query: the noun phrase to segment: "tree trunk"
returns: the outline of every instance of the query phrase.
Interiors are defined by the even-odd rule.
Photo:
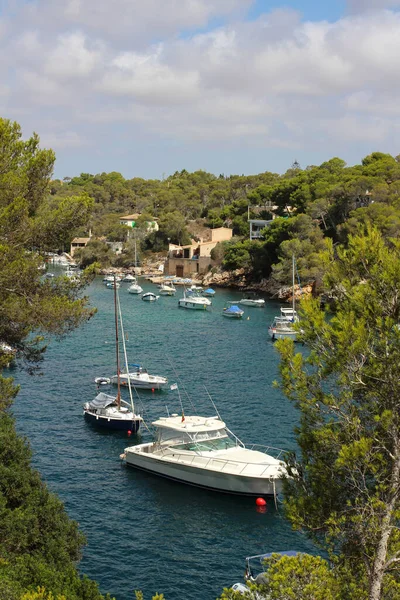
[[[386,509],[382,519],[381,529],[380,527],[381,535],[377,547],[376,553],[371,572],[370,581],[369,600],[380,600],[381,596],[383,579],[385,572],[385,566],[387,558],[387,554],[388,544],[392,527],[392,520],[398,499],[399,495],[400,469],[400,453],[398,441],[396,451],[392,474],[392,478],[390,494],[390,498],[386,504]]]

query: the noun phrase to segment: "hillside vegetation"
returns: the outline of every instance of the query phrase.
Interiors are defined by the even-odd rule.
[[[222,243],[215,253],[225,270],[244,268],[251,282],[270,277],[279,284],[290,283],[290,257],[295,254],[300,278],[304,282],[311,280],[321,282],[324,267],[321,256],[332,243],[347,244],[348,236],[373,223],[385,238],[398,237],[400,229],[400,158],[379,152],[375,152],[361,160],[361,164],[349,167],[338,157],[318,165],[302,169],[296,161],[284,175],[267,172],[256,175],[215,175],[201,171],[192,173],[182,170],[162,180],[126,179],[119,173],[85,174],[52,182],[49,202],[54,210],[70,198],[86,196],[93,201],[90,215],[81,228],[71,228],[68,235],[87,235],[89,229],[96,238],[106,238],[111,241],[126,241],[126,227],[119,224],[119,217],[124,214],[140,213],[137,232],[142,250],[155,251],[165,250],[170,242],[178,244],[190,243],[189,231],[196,230],[196,224],[213,228],[223,226],[232,227],[234,236],[232,241]],[[85,253],[86,264],[98,260],[111,265],[115,260],[102,241],[96,241]],[[273,224],[265,230],[261,240],[249,241],[249,218],[274,219]],[[132,241],[125,246],[125,252],[116,262],[122,266],[132,264]],[[159,231],[146,236],[145,223],[150,216],[158,219]],[[66,248],[71,239],[65,239]]]

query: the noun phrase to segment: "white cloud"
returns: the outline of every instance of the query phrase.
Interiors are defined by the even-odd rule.
[[[41,143],[42,147],[51,148],[55,150],[69,148],[76,148],[84,146],[88,144],[88,143],[81,135],[74,131],[67,131],[69,130],[58,133],[52,132],[46,133],[42,133],[41,138]]]
[[[95,68],[102,61],[102,54],[100,49],[90,48],[86,37],[80,31],[61,35],[57,39],[56,44],[47,55],[44,64],[44,70],[47,75],[62,79],[65,78],[80,78],[90,76]]]
[[[2,79],[1,104],[6,115],[30,115],[28,123],[36,130],[46,132],[47,140],[54,139],[54,146],[67,149],[81,145],[83,139],[99,139],[102,127],[111,130],[113,125],[131,140],[139,136],[186,144],[194,140],[203,146],[228,139],[232,147],[310,148],[328,137],[344,147],[363,143],[390,144],[400,119],[397,100],[400,86],[400,13],[388,10],[350,14],[337,21],[303,22],[294,10],[277,10],[250,21],[241,17],[240,12],[251,6],[252,0],[137,0],[117,0],[113,3],[103,0],[70,0],[66,3],[37,0],[36,4],[25,5],[12,24],[8,20],[0,30],[0,75]],[[206,23],[225,15],[224,23],[207,30]],[[83,127],[86,136],[75,136]],[[363,3],[373,9],[374,1]]]
[[[350,12],[355,13],[360,13],[372,10],[381,10],[387,8],[396,8],[400,7],[400,0],[347,0],[347,4]]]
[[[179,35],[183,31],[205,27],[211,19],[244,12],[253,4],[254,0],[112,0],[66,0],[40,0],[35,4],[27,5],[23,12],[25,21],[35,26],[51,25],[60,27],[82,28],[91,33],[113,40],[118,45],[121,41],[131,47],[136,47],[140,44],[167,36]]]

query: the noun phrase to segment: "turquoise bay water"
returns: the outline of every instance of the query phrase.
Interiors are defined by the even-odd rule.
[[[126,446],[150,439],[144,428],[140,436],[127,438],[126,434],[96,431],[83,419],[82,404],[96,395],[95,377],[115,375],[114,318],[113,291],[106,288],[99,277],[86,291],[98,312],[92,320],[64,340],[50,343],[43,367],[43,375],[31,377],[18,368],[12,372],[21,389],[14,406],[17,430],[29,438],[34,455],[34,465],[52,490],[63,500],[69,515],[78,522],[88,541],[79,570],[99,582],[102,593],[109,592],[119,600],[134,600],[134,590],[142,589],[147,600],[156,592],[163,592],[167,600],[213,600],[223,588],[243,579],[245,556],[286,549],[311,550],[310,542],[294,531],[269,501],[266,513],[259,512],[253,499],[218,494],[172,482],[126,467],[118,458]],[[240,299],[241,293],[218,289],[210,312],[178,309],[179,290],[176,297],[160,297],[156,303],[147,303],[127,292],[128,284],[122,283],[119,291],[126,335],[129,362],[142,364],[151,373],[167,376],[170,383],[179,382],[185,410],[190,415],[193,403],[199,414],[215,414],[204,387],[208,390],[228,427],[246,443],[271,445],[286,449],[294,448],[293,428],[297,421],[297,413],[287,399],[271,383],[278,378],[278,355],[266,330],[279,306],[269,300],[263,309],[246,307],[243,321],[224,318],[221,313],[226,300]],[[181,412],[177,391],[139,392],[147,423],[171,412]],[[156,291],[155,286],[144,281],[144,291]],[[184,392],[183,385],[190,396],[190,402]]]

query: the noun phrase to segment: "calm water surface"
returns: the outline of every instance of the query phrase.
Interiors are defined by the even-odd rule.
[[[204,491],[128,468],[120,462],[119,456],[126,446],[150,439],[145,429],[140,437],[128,439],[125,434],[101,432],[88,425],[83,418],[82,405],[96,394],[94,377],[115,375],[113,291],[106,288],[99,277],[86,291],[98,312],[92,320],[61,342],[50,342],[41,376],[32,377],[17,369],[12,372],[22,389],[13,407],[18,430],[29,438],[34,454],[34,464],[53,491],[61,497],[70,516],[78,522],[87,539],[80,570],[99,582],[102,593],[109,592],[119,600],[134,600],[134,590],[142,589],[147,600],[156,592],[163,592],[167,600],[211,600],[216,598],[224,587],[243,580],[244,556],[285,549],[311,550],[309,541],[294,531],[270,502],[266,513],[257,512],[254,500]],[[122,283],[119,291],[130,363],[140,363],[152,373],[167,376],[170,383],[179,382],[186,412],[208,415],[216,414],[205,392],[205,386],[213,398],[224,421],[245,442],[272,445],[286,449],[294,448],[293,428],[297,421],[296,411],[272,383],[278,376],[278,355],[267,333],[267,328],[279,306],[271,301],[263,309],[246,307],[242,322],[224,318],[221,314],[226,301],[242,297],[238,292],[218,289],[210,312],[178,309],[179,290],[176,297],[162,297],[155,303],[147,303],[127,292],[128,284]],[[136,408],[142,407],[147,422],[173,412],[181,412],[177,391],[142,392]],[[155,291],[155,285],[143,282],[144,291]],[[191,400],[183,392],[184,385]]]

